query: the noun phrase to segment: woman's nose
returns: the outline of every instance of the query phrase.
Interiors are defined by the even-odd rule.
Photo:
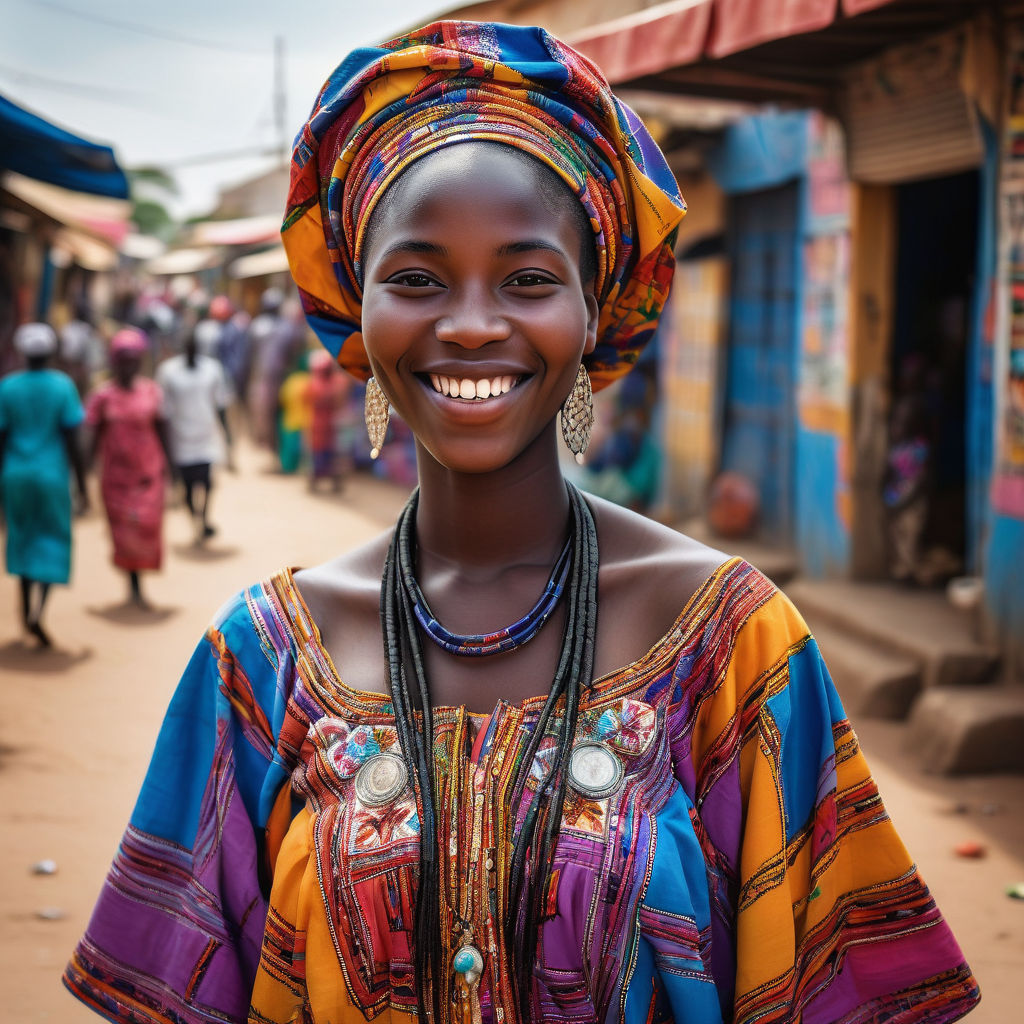
[[[490,342],[507,338],[510,333],[510,326],[495,308],[493,299],[485,289],[467,289],[452,295],[451,302],[435,325],[435,334],[438,340],[455,343],[465,348],[478,348]]]

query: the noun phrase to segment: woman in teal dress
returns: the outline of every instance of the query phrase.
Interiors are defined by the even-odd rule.
[[[48,365],[57,347],[56,335],[48,325],[35,323],[18,327],[13,342],[26,361],[26,369],[0,380],[0,492],[7,529],[6,566],[8,573],[20,577],[23,625],[45,648],[52,644],[40,621],[51,583],[67,583],[70,575],[71,545],[71,499],[68,468],[73,468],[82,505],[87,501],[77,432],[85,414],[72,378]]]

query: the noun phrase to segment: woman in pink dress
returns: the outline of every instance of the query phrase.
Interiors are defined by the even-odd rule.
[[[162,394],[155,381],[139,375],[141,360],[148,347],[144,333],[128,327],[115,334],[110,345],[112,378],[95,390],[87,401],[86,420],[93,430],[92,457],[100,456],[101,491],[111,530],[114,564],[129,574],[131,603],[141,608],[149,607],[141,591],[139,571],[160,569],[162,558],[162,522],[164,503],[164,477],[168,466],[166,434],[161,409]]]

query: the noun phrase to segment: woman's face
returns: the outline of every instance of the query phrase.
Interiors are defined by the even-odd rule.
[[[581,279],[581,235],[568,200],[537,187],[544,169],[495,145],[466,143],[442,149],[407,169],[374,218],[364,258],[363,339],[376,380],[423,447],[442,465],[459,472],[487,472],[509,464],[548,428],[573,384],[582,356],[596,345],[597,301]]]
[[[139,371],[141,364],[141,356],[134,352],[118,352],[112,360],[112,368],[114,377],[119,384],[126,386],[130,384]]]

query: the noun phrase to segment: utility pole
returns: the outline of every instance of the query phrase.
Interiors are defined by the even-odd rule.
[[[289,143],[287,129],[287,110],[285,76],[285,43],[283,35],[276,35],[274,43],[274,94],[273,98],[274,120],[280,155],[283,163],[287,163],[289,155]]]

